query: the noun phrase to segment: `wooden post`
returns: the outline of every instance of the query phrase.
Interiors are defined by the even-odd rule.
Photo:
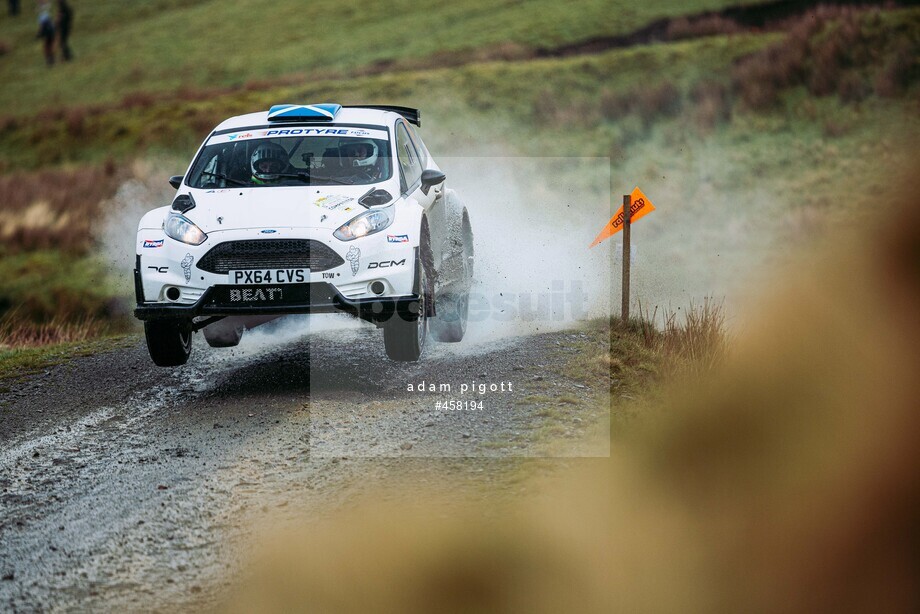
[[[631,220],[631,198],[629,194],[623,195],[623,241],[622,270],[622,298],[621,313],[622,323],[624,327],[628,324],[630,305],[630,267],[631,253],[630,242]]]

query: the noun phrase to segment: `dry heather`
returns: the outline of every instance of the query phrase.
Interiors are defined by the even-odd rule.
[[[91,246],[94,234],[93,223],[99,219],[100,205],[114,194],[119,179],[112,165],[71,170],[48,170],[26,173],[16,173],[0,176],[0,243],[9,252],[52,248],[81,253]]]
[[[94,261],[87,257],[99,235],[104,203],[113,196],[125,172],[116,172],[113,165],[72,169],[51,169],[35,172],[0,175],[0,299],[0,346],[17,348],[83,340],[125,328],[123,307],[107,288],[105,271]]]
[[[639,328],[645,345],[661,358],[663,372],[670,377],[687,374],[698,375],[711,371],[722,364],[726,357],[730,344],[730,337],[726,327],[724,304],[707,297],[701,305],[691,302],[687,310],[667,308],[661,310],[662,325],[659,329],[659,308],[648,309],[639,304],[640,318],[632,325]]]
[[[911,196],[887,228],[854,250],[852,237],[810,264],[800,260],[797,274],[779,285],[758,324],[734,345],[730,361],[691,387],[676,390],[636,436],[616,447],[611,458],[560,463],[553,478],[530,487],[535,494],[509,504],[506,497],[473,501],[454,488],[453,494],[422,492],[410,483],[362,501],[351,512],[329,522],[309,521],[302,530],[284,532],[256,560],[249,581],[236,592],[224,611],[426,612],[519,611],[544,612],[678,611],[683,612],[911,612],[920,609],[916,580],[920,572],[913,535],[920,506],[920,434],[915,402],[920,393],[916,370],[920,360],[920,214]]]
[[[820,6],[776,26],[786,33],[782,41],[739,59],[725,74],[719,69],[683,90],[669,80],[637,83],[631,89],[605,90],[594,100],[565,101],[548,89],[532,103],[534,120],[541,123],[558,123],[591,127],[602,121],[620,121],[636,116],[645,130],[658,121],[682,114],[690,118],[701,133],[706,134],[719,124],[728,121],[737,105],[757,111],[767,111],[781,104],[783,95],[792,88],[803,87],[813,96],[836,95],[843,103],[856,104],[874,94],[880,97],[902,97],[920,78],[920,67],[915,60],[919,53],[916,17],[905,17],[903,23],[891,26],[881,12],[865,8]],[[669,40],[738,33],[742,29],[732,20],[716,15],[699,20],[676,19],[669,26],[665,38]],[[639,131],[621,138],[625,144],[643,134]]]
[[[748,108],[766,110],[778,104],[783,93],[790,88],[805,84],[814,95],[837,93],[844,102],[859,102],[875,91],[879,96],[900,94],[917,77],[910,61],[917,49],[909,33],[897,31],[897,41],[879,45],[878,39],[889,31],[879,27],[879,15],[862,10],[822,7],[780,26],[788,32],[783,42],[739,59],[729,72],[718,69],[688,86],[680,87],[668,79],[638,83],[616,90],[605,88],[596,99],[564,99],[548,88],[532,103],[533,120],[538,123],[555,123],[593,128],[601,122],[629,122],[633,117],[641,127],[620,134],[620,143],[626,145],[639,138],[658,121],[681,115],[687,116],[703,135],[730,119],[738,101]],[[736,33],[743,29],[733,21],[717,15],[699,20],[678,19],[671,22],[665,35],[667,40]]]
[[[897,29],[882,27],[884,17],[876,10],[847,7],[819,7],[786,24],[787,34],[783,41],[739,61],[733,69],[734,88],[745,105],[756,110],[768,109],[778,103],[784,90],[798,86],[805,86],[810,94],[820,96],[837,94],[843,102],[859,102],[873,92],[880,96],[889,97],[900,94],[920,77],[915,59],[920,51],[915,30],[917,24],[909,22]]]
[[[74,321],[66,318],[56,317],[44,323],[35,323],[30,321],[4,317],[0,319],[0,350],[15,348],[34,347],[54,344],[84,341],[97,338],[113,330],[98,319],[87,318]]]

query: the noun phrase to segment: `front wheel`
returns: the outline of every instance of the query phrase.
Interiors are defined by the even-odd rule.
[[[154,363],[158,366],[166,367],[179,366],[186,363],[190,355],[192,342],[192,332],[190,322],[171,320],[154,320],[144,322],[145,335],[148,351]]]
[[[384,343],[387,356],[392,360],[403,362],[411,362],[418,361],[423,351],[428,334],[429,315],[431,311],[430,301],[434,299],[433,280],[428,274],[432,261],[427,221],[422,225],[421,240],[416,260],[415,291],[420,298],[416,309],[417,315],[394,313],[384,325]]]

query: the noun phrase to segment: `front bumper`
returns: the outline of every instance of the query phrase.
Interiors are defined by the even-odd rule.
[[[387,321],[396,314],[406,320],[411,321],[418,318],[420,301],[417,294],[403,296],[348,299],[327,282],[313,282],[304,284],[280,284],[272,286],[211,286],[194,304],[150,303],[139,301],[134,312],[135,317],[145,321],[161,319],[189,319],[200,316],[275,315],[330,313],[344,312],[375,323]],[[276,302],[265,300],[280,295],[283,299]],[[233,290],[240,294],[230,294]]]

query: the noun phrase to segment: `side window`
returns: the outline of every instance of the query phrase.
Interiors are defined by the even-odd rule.
[[[428,152],[417,131],[413,126],[407,125],[412,140],[419,156],[422,169],[427,168],[428,160]]]
[[[419,179],[421,175],[422,169],[415,147],[403,123],[399,123],[396,130],[397,152],[402,176],[404,180],[402,187],[406,190],[414,185]]]

